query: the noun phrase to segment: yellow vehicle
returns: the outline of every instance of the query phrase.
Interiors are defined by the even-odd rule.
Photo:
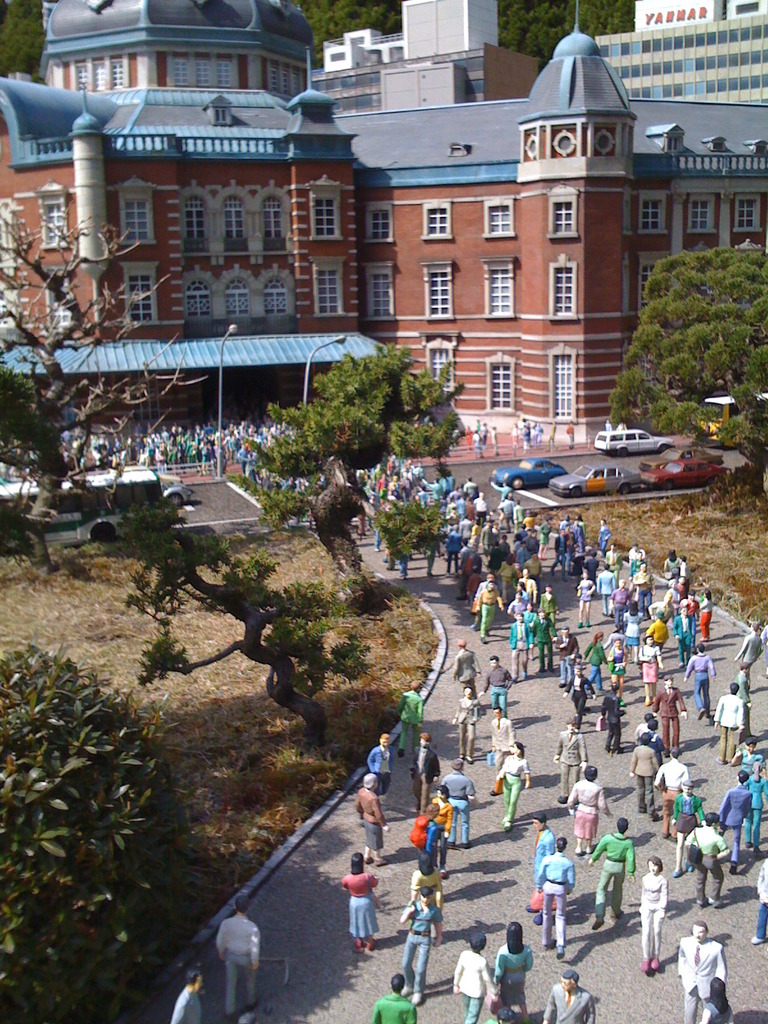
[[[719,410],[719,414],[718,418],[713,420],[707,419],[702,419],[699,424],[713,440],[720,441],[720,431],[724,424],[728,423],[731,416],[737,414],[736,404],[733,398],[727,395],[712,396],[704,400],[704,404],[711,407],[715,407]]]

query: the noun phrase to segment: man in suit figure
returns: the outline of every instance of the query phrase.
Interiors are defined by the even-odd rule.
[[[751,793],[746,784],[749,778],[749,772],[742,770],[738,773],[738,785],[726,792],[719,810],[719,815],[722,832],[727,828],[733,829],[734,839],[730,858],[731,862],[729,872],[732,876],[737,873],[740,849],[741,831],[744,820],[751,809],[752,802]]]
[[[660,713],[662,728],[664,751],[668,754],[671,747],[679,747],[680,717],[687,719],[687,710],[681,693],[671,678],[665,678],[664,683],[664,691],[656,696],[653,702],[652,710]],[[670,730],[672,735],[670,744]]]
[[[590,993],[579,986],[579,973],[572,969],[567,969],[562,973],[560,983],[553,987],[544,1013],[543,1024],[595,1024],[596,1017],[594,1000]]]
[[[440,763],[437,755],[431,748],[431,737],[429,733],[423,732],[420,736],[419,746],[414,752],[411,773],[413,784],[413,792],[416,803],[416,814],[425,814],[430,801],[432,783],[440,773]]]
[[[561,804],[566,804],[573,785],[581,778],[581,773],[587,766],[588,761],[585,738],[579,730],[578,723],[575,719],[568,723],[566,729],[559,734],[558,744],[554,762],[560,764],[561,780],[561,792],[557,801]]]
[[[708,928],[706,922],[699,920],[693,924],[692,935],[683,937],[680,941],[678,957],[678,973],[681,979],[685,995],[684,1012],[684,1024],[695,1024],[700,999],[703,1003],[709,998],[711,982],[715,977],[727,982],[727,968],[722,944],[708,938]]]

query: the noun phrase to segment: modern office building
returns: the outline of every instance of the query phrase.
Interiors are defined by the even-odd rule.
[[[635,31],[596,37],[602,55],[617,69],[631,98],[660,99],[690,99],[721,102],[768,102],[768,0],[719,0],[706,0],[702,3],[675,3],[668,0],[639,0],[636,4]]]

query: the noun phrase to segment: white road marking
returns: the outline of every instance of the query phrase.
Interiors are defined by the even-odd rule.
[[[242,523],[253,523],[257,522],[256,516],[251,518],[240,518],[212,521],[194,522],[185,524],[187,528],[195,529],[196,528],[209,527]]]
[[[552,507],[559,505],[559,502],[553,500],[531,492],[521,489],[514,492],[516,496],[522,496],[530,500],[539,502],[545,506]]]
[[[227,486],[231,488],[237,494],[253,505],[261,511],[262,507],[258,501],[251,495],[231,481],[226,481]]]

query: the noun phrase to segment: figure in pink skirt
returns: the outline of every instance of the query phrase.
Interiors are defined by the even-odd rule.
[[[574,832],[576,843],[576,856],[583,857],[591,853],[594,848],[598,829],[600,813],[610,815],[603,787],[597,781],[598,769],[590,764],[584,771],[584,778],[575,783],[568,798],[567,804],[569,811],[574,812]]]

